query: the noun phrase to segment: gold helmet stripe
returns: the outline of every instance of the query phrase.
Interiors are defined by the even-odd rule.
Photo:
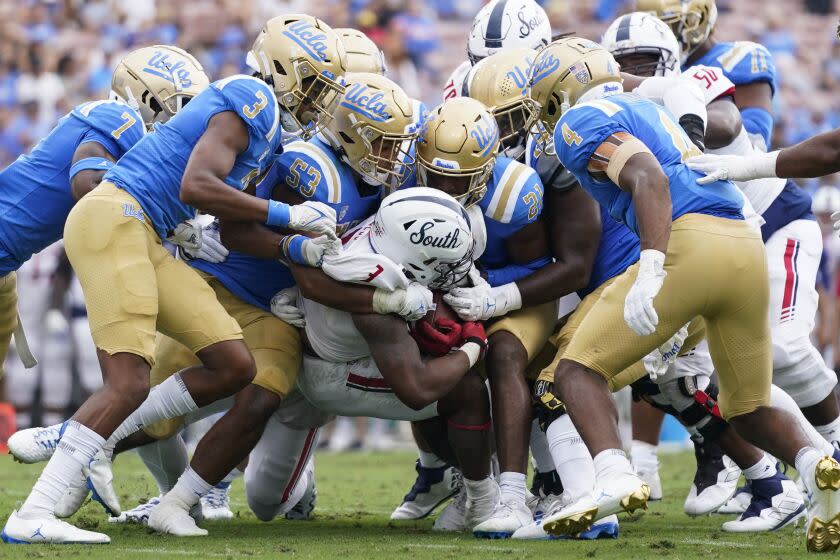
[[[736,42],[734,48],[724,55],[718,58],[722,68],[727,71],[731,72],[744,57],[752,51],[754,44],[746,42]]]
[[[340,194],[338,174],[333,162],[328,159],[325,155],[312,145],[304,141],[295,141],[286,148],[290,151],[297,151],[306,155],[313,159],[320,165],[326,185],[328,194],[328,203],[340,203]]]

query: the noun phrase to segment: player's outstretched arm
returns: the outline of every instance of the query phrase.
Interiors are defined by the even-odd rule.
[[[708,120],[705,135],[705,147],[711,149],[717,149],[730,145],[738,135],[743,127],[742,119],[739,111],[736,105],[728,98],[724,98],[711,102],[707,107]]]
[[[116,160],[99,142],[84,142],[77,147],[73,155],[71,167],[71,192],[76,200],[80,199],[100,183],[105,173],[113,164]]]
[[[478,360],[486,346],[486,336],[478,323],[468,323],[463,326],[472,325],[475,329],[464,328],[467,332],[462,334],[462,344],[459,350],[444,356],[423,361],[416,343],[409,334],[405,321],[395,316],[354,314],[353,318],[356,326],[369,344],[372,356],[383,377],[401,401],[414,410],[419,410],[435,402],[450,392]]]

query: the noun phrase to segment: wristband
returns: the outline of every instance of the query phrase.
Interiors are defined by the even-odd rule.
[[[483,345],[468,339],[469,340],[457,349],[466,355],[469,361],[469,367],[473,368],[480,358],[483,350]]]
[[[86,170],[106,171],[110,169],[114,166],[114,162],[103,157],[89,157],[87,158],[83,158],[72,165],[69,172],[69,177],[71,181],[79,172]]]
[[[288,225],[290,220],[290,210],[289,205],[279,201],[269,200],[268,214],[266,221],[266,225],[284,227]]]
[[[279,249],[284,259],[301,265],[308,265],[303,254],[303,246],[306,240],[306,238],[302,235],[297,234],[293,235],[284,236],[279,243]]]
[[[522,299],[520,290],[515,282],[512,282],[495,288],[502,293],[505,300],[505,306],[506,312],[518,310],[522,307]]]
[[[758,178],[777,178],[776,166],[780,151],[776,150],[768,153],[762,153],[757,151],[754,157],[755,159],[755,168]]]

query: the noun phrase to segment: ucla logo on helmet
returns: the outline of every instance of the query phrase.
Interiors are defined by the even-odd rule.
[[[487,155],[493,148],[499,136],[499,131],[498,127],[493,119],[484,116],[478,124],[470,131],[470,135],[476,140],[482,156]]]
[[[184,60],[172,61],[169,54],[159,51],[155,51],[154,55],[147,61],[146,66],[142,71],[162,78],[170,82],[178,89],[190,87],[193,83],[190,72]]]
[[[534,85],[546,77],[560,68],[560,61],[550,52],[545,52],[538,56],[533,65],[531,85]]]
[[[385,96],[382,92],[372,90],[365,85],[360,83],[355,83],[348,87],[342,100],[340,105],[363,115],[376,122],[384,122],[390,119],[391,115],[387,110],[387,104],[384,102]]]
[[[506,74],[514,83],[517,88],[523,91],[524,93],[528,85],[528,77],[535,62],[530,58],[526,58],[526,62],[527,66],[524,68],[518,65],[514,66],[514,68],[506,73]]]
[[[290,38],[300,46],[306,52],[313,58],[320,60],[326,60],[328,47],[326,42],[327,37],[313,26],[312,24],[304,20],[300,20],[290,25],[282,33]]]

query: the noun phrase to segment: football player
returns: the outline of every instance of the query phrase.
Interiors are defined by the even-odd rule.
[[[777,179],[736,183],[752,207],[762,214],[761,231],[767,254],[771,305],[769,317],[773,347],[773,383],[791,396],[808,420],[829,443],[834,445],[840,435],[840,408],[833,390],[837,383],[836,375],[825,364],[820,353],[811,343],[809,335],[814,326],[818,299],[815,287],[822,249],[822,235],[811,210],[811,196],[792,182]],[[666,27],[647,14],[635,13],[618,18],[605,33],[604,46],[613,53],[623,70],[641,75],[667,62],[674,40]],[[739,124],[738,113],[730,95],[736,88],[718,67],[693,66],[682,73],[703,87],[708,105],[709,121],[706,137],[707,152],[716,153],[754,153],[745,128]],[[691,504],[692,498],[701,500],[701,481],[695,480],[695,487],[686,502],[686,511],[696,511],[701,504]],[[740,527],[761,527],[760,523],[749,515],[738,523],[725,524],[725,530],[736,530]],[[737,473],[724,475],[728,487],[733,487],[737,479]],[[656,37],[666,37],[664,49]],[[768,531],[778,528],[767,524]],[[769,496],[756,496],[771,501]],[[763,491],[771,490],[767,483]]]
[[[492,54],[514,48],[528,48],[537,50],[550,42],[552,36],[550,23],[547,15],[543,8],[533,0],[495,0],[483,6],[473,20],[467,43],[467,51],[468,59],[462,62],[451,74],[444,87],[443,100],[464,95],[464,83],[472,66],[482,59]]]
[[[681,48],[681,61],[683,70],[698,65],[721,68],[724,75],[736,86],[732,97],[739,110],[751,143],[765,153],[770,148],[773,125],[772,102],[777,85],[775,64],[770,53],[763,45],[747,41],[729,42],[718,42],[713,36],[717,15],[715,0],[637,0],[637,11],[653,13],[669,25],[677,38]]]
[[[639,262],[617,277],[585,317],[556,368],[554,386],[559,396],[575,394],[565,407],[595,459],[596,487],[602,490],[600,503],[591,494],[546,519],[546,530],[574,533],[588,527],[593,519],[623,510],[632,511],[646,505],[650,489],[635,475],[621,448],[607,382],[669,339],[698,314],[705,319],[710,351],[720,378],[720,406],[723,417],[748,438],[765,446],[775,455],[796,464],[813,499],[807,531],[808,550],[836,550],[829,534],[840,529],[834,493],[840,486],[840,463],[816,450],[797,428],[792,428],[789,413],[769,407],[771,348],[767,322],[768,290],[763,246],[759,234],[743,221],[741,196],[733,183],[719,182],[714,191],[695,186],[696,175],[682,163],[697,150],[672,117],[651,102],[620,92],[621,77],[609,52],[588,40],[573,38],[555,42],[539,54],[531,79],[530,95],[540,108],[541,118],[558,118],[554,136],[559,160],[573,172],[584,188],[616,218],[639,235],[642,249]],[[731,270],[738,270],[742,282],[732,283]],[[705,266],[713,260],[721,266]]]
[[[345,47],[347,55],[346,71],[350,73],[361,72],[385,75],[387,69],[384,54],[374,42],[365,33],[353,28],[334,28]]]
[[[262,199],[241,191],[253,188],[252,181],[263,172],[280,143],[280,123],[307,136],[315,133],[342,88],[334,79],[343,73],[344,50],[337,36],[327,25],[311,16],[291,15],[271,19],[256,40],[261,79],[239,74],[213,83],[202,91],[173,118],[146,135],[104,175],[101,183],[72,208],[65,227],[65,248],[85,293],[93,337],[97,346],[105,385],[85,402],[65,428],[58,447],[19,512],[12,512],[3,533],[12,542],[110,542],[107,535],[78,529],[54,518],[55,505],[83,468],[88,469],[96,454],[105,464],[116,440],[106,441],[130,415],[129,425],[147,425],[167,414],[183,414],[238,391],[254,379],[254,360],[243,341],[241,328],[220,304],[212,288],[189,266],[174,259],[162,244],[162,239],[173,238],[181,245],[197,245],[196,233],[181,225],[200,209],[227,220],[256,221],[335,238],[335,211],[319,203],[306,202],[296,206]],[[149,370],[154,361],[155,334],[158,329],[198,353],[203,365],[182,371],[157,387],[148,400]],[[192,84],[192,72],[185,66],[156,69],[160,59],[149,59],[147,67],[183,84]],[[113,515],[121,513],[116,494],[97,494]],[[271,54],[282,52],[285,58],[268,58],[262,45],[265,41],[283,43],[287,48],[272,47]],[[189,470],[193,489],[204,489],[206,482]],[[306,238],[297,249],[303,252],[306,244],[317,243]]]

